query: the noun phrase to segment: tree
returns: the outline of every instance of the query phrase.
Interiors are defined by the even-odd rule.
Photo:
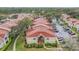
[[[10,38],[11,36],[14,40],[17,36],[17,34],[18,36],[23,29],[24,31],[24,28],[28,28],[28,25],[29,27],[32,23],[32,21],[26,18],[24,19],[20,22],[19,22],[17,26],[13,27],[12,28],[11,32],[10,33]]]

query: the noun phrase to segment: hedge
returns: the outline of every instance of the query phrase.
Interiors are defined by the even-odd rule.
[[[30,48],[43,48],[43,45],[39,45],[34,43],[32,44],[23,45],[25,46],[23,47]]]
[[[47,43],[44,45],[50,48],[51,47],[57,47],[57,43]]]
[[[37,45],[36,48],[43,48],[43,45]]]

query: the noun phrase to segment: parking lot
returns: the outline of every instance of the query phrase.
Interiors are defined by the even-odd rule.
[[[74,50],[78,49],[78,45],[77,42],[78,44],[77,39],[78,39],[74,32],[73,33],[69,27],[66,27],[65,29],[64,25],[61,25],[60,22],[62,23],[59,19],[59,23],[56,19],[53,19],[52,21],[54,25],[56,33],[57,36],[59,41],[62,46],[62,47],[74,49]]]

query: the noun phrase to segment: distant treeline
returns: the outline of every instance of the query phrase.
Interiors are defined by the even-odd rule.
[[[39,7],[41,8],[35,7],[37,8],[29,7],[31,8],[19,7],[0,7],[0,13],[8,14],[15,13],[33,13],[42,15],[47,16],[60,15],[63,13],[66,13],[72,15],[74,17],[78,15],[79,17],[79,8],[45,8]]]
[[[79,8],[40,8],[36,7],[38,8],[35,8],[31,7],[33,8],[29,7],[31,8],[19,7],[0,7],[0,13],[20,13],[24,12],[29,13],[33,11],[37,12],[44,11],[52,11],[52,12],[54,11],[59,12],[57,11],[63,12],[65,12],[70,13],[68,12],[73,11],[77,9],[78,9],[79,12]]]

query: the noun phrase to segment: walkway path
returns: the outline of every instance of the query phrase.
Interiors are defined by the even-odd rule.
[[[26,28],[25,27],[17,37],[15,40],[14,44],[13,45],[13,51],[16,51],[16,44],[18,39],[23,32]]]
[[[16,51],[16,44],[17,40],[20,36],[19,34],[18,36],[15,40],[14,44],[13,45],[13,51]]]

